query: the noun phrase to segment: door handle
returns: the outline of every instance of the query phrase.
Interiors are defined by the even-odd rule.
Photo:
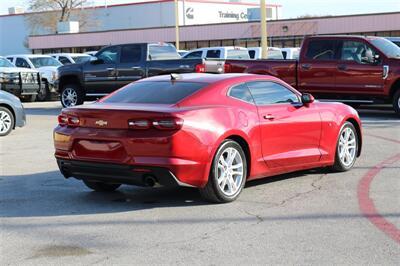
[[[106,70],[110,71],[114,71],[116,69],[114,68],[106,68]]]
[[[268,115],[264,115],[264,119],[268,120],[272,120],[276,118],[272,115],[270,114],[266,114]]]
[[[134,67],[131,67],[131,69],[141,69],[141,67],[136,66],[132,66]]]
[[[346,71],[347,69],[347,65],[343,64],[337,66],[338,70]]]
[[[311,64],[301,64],[301,67],[306,70],[312,69],[311,68]]]

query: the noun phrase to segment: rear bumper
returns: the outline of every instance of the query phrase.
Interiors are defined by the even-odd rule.
[[[80,180],[98,181],[100,182],[124,184],[142,186],[152,186],[148,181],[155,181],[154,185],[159,185],[167,187],[182,186],[192,187],[193,186],[179,181],[169,169],[161,167],[149,166],[136,166],[121,164],[102,163],[72,160],[68,160],[57,158],[57,163],[61,172],[66,178],[73,177]]]

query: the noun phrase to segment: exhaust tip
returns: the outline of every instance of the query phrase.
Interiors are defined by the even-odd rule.
[[[145,185],[145,186],[150,187],[154,187],[157,183],[157,181],[155,177],[151,175],[146,175],[143,177],[143,181]]]

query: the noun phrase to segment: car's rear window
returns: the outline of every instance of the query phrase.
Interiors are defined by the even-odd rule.
[[[183,99],[207,86],[207,83],[184,82],[178,81],[174,82],[170,81],[144,81],[130,84],[113,94],[103,100],[104,103],[129,103],[152,104],[175,104]]]

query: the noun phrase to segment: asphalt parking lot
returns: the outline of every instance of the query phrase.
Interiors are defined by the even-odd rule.
[[[59,102],[25,104],[28,122],[27,126],[0,140],[0,261],[2,265],[45,264],[57,265],[122,264],[234,265],[245,264],[329,264],[398,265],[400,259],[400,120],[390,108],[383,106],[376,109],[359,109],[364,125],[364,142],[362,155],[352,171],[344,173],[332,173],[325,169],[295,173],[248,183],[240,198],[233,203],[216,205],[204,203],[195,189],[142,188],[123,186],[119,191],[107,194],[92,192],[77,180],[65,180],[59,172],[53,154],[52,130],[55,125],[60,109]]]

